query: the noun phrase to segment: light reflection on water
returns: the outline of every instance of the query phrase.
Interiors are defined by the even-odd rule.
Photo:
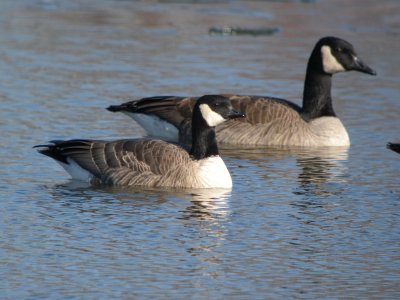
[[[386,143],[398,139],[398,99],[399,89],[397,55],[400,45],[393,35],[399,34],[395,19],[399,11],[395,1],[385,0],[374,10],[359,10],[359,1],[344,2],[339,6],[328,1],[317,1],[311,4],[291,0],[280,3],[239,1],[201,4],[122,1],[98,1],[95,6],[77,1],[3,1],[0,6],[0,127],[3,131],[0,140],[0,223],[1,227],[0,258],[0,293],[5,299],[82,298],[170,298],[187,299],[266,298],[271,299],[336,298],[399,298],[399,209],[400,191],[398,183],[400,156],[384,148]],[[323,35],[338,35],[353,42],[360,55],[379,73],[375,78],[353,73],[335,75],[333,87],[334,108],[348,129],[352,142],[351,148],[302,149],[298,148],[241,148],[221,146],[222,155],[232,175],[234,186],[232,190],[153,190],[92,187],[71,181],[57,164],[38,154],[30,147],[50,139],[67,138],[121,138],[141,136],[144,132],[128,118],[107,112],[104,107],[122,102],[127,98],[163,94],[192,95],[220,92],[273,95],[300,102],[306,61],[316,40]],[[256,28],[277,26],[283,30],[275,36],[260,38],[245,36],[217,37],[207,35],[209,27],[227,25]],[[333,17],[317,20],[309,16],[326,15],[328,9]],[[337,15],[343,24],[337,27]]]

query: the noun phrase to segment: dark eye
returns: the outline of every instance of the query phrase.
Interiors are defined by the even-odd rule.
[[[338,48],[337,46],[336,51],[340,53],[344,52],[343,48],[339,47]]]

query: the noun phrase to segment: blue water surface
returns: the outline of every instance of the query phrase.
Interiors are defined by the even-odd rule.
[[[205,1],[52,1],[4,0],[0,5],[0,221],[0,299],[400,299],[400,188],[399,184],[400,156],[384,147],[388,141],[399,141],[400,85],[399,75],[400,26],[397,18],[400,8],[395,0],[373,1]],[[111,139],[143,136],[145,132],[128,117],[108,112],[103,108],[134,98],[157,95],[200,95],[214,93],[260,94],[290,99],[300,105],[307,59],[316,41],[325,35],[335,35],[350,41],[363,59],[377,71],[377,77],[352,72],[333,76],[333,93],[335,110],[349,131],[352,143],[349,149],[251,148],[221,147],[221,153],[232,175],[234,185],[232,190],[153,190],[94,187],[72,181],[60,166],[31,147],[52,139],[84,138]],[[279,27],[281,31],[271,36],[221,36],[208,34],[209,28],[225,25],[247,28]]]

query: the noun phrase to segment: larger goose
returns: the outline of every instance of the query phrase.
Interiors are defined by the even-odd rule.
[[[241,120],[231,120],[217,127],[217,139],[219,143],[257,145],[320,146],[346,146],[350,144],[349,137],[345,128],[335,113],[332,105],[331,90],[332,74],[352,70],[369,74],[376,75],[375,71],[362,62],[349,42],[335,37],[325,37],[318,41],[309,58],[304,86],[302,107],[286,100],[269,97],[255,96],[223,95],[230,99],[233,107],[245,113],[246,118]],[[146,130],[149,135],[169,140],[190,143],[190,117],[197,98],[191,97],[160,96],[140,99],[109,107],[108,110],[115,112],[122,112],[133,118]]]
[[[215,126],[229,119],[243,117],[243,114],[234,110],[229,100],[225,97],[208,95],[199,98],[193,109],[192,127],[193,143],[190,153],[181,147],[164,141],[151,139],[136,139],[111,141],[85,140],[52,141],[47,145],[34,146],[42,148],[38,151],[56,160],[73,178],[88,181],[94,184],[103,184],[123,186],[167,187],[182,188],[232,188],[231,176],[219,154],[215,134]]]

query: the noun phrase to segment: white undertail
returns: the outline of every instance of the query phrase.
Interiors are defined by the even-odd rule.
[[[177,128],[169,122],[165,121],[160,118],[156,116],[151,114],[150,115],[138,113],[123,112],[127,115],[132,118],[143,128],[144,128],[149,136],[155,137],[169,141],[174,142],[179,142],[179,132]]]
[[[74,180],[78,180],[91,183],[90,182],[94,176],[88,171],[84,169],[80,166],[73,160],[67,157],[66,159],[68,163],[68,164],[61,162],[57,160],[57,161],[67,172]]]

